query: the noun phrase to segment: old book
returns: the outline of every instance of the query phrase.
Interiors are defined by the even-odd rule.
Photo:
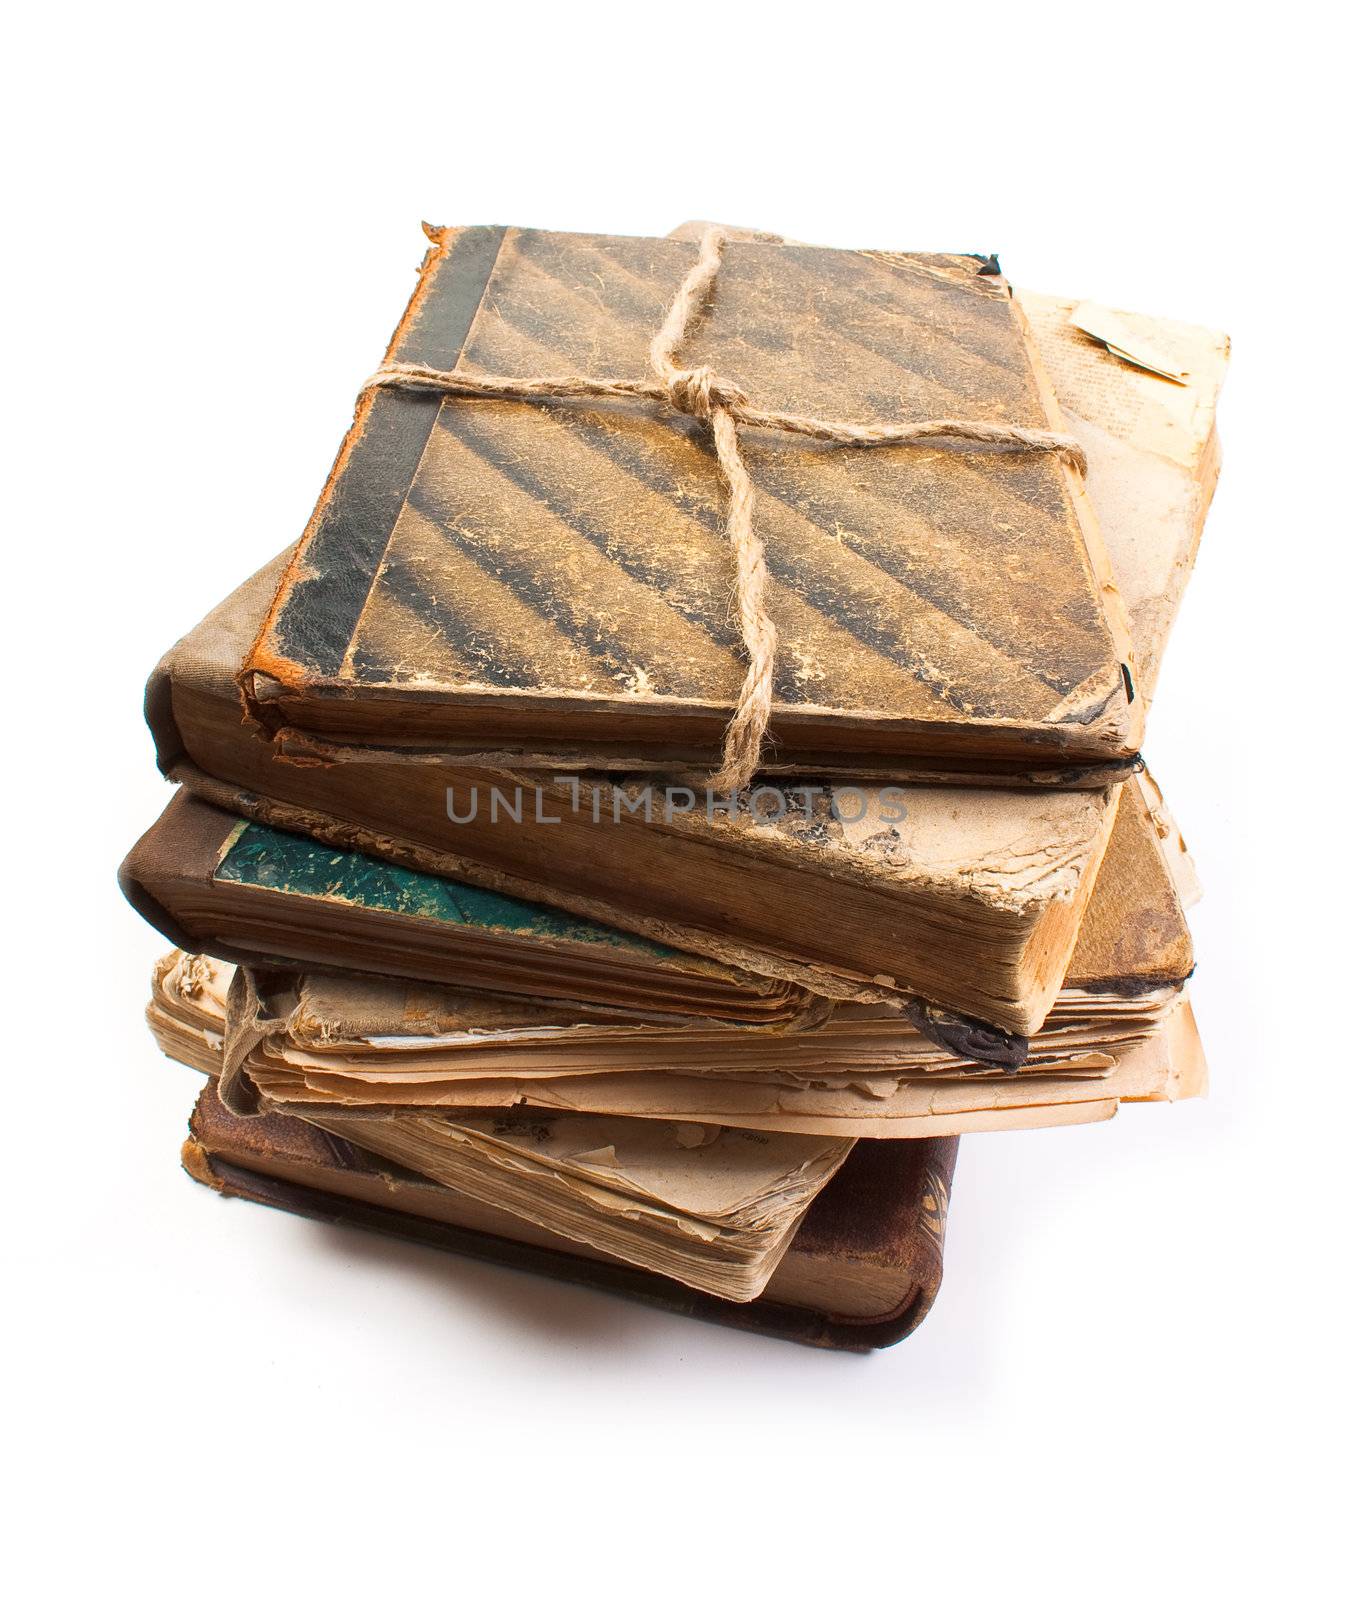
[[[303,1118],[483,1203],[491,1204],[555,1233],[723,1299],[749,1301],[761,1294],[810,1205],[850,1152],[852,1139],[742,1130],[699,1123],[527,1109],[521,1111],[329,1119],[319,1110],[303,1110]]]
[[[1205,1092],[1204,1060],[1188,1003],[1179,993],[1135,997],[1130,1028],[1115,1014],[1105,1046],[1089,1046],[1087,1018],[1062,1015],[1057,1038],[1013,1072],[951,1059],[918,1039],[906,1041],[900,1064],[858,1053],[852,1042],[822,1055],[824,1065],[802,1064],[786,1050],[754,1052],[733,1036],[697,1059],[668,1065],[644,1036],[627,1035],[604,1052],[576,1047],[565,1062],[521,1058],[520,1035],[464,1036],[464,1025],[480,1018],[426,1007],[427,993],[366,981],[330,978],[262,988],[266,1036],[256,1038],[241,1065],[251,1093],[265,1105],[327,1120],[412,1117],[425,1132],[430,1118],[514,1107],[680,1121],[705,1121],[768,1132],[897,1139],[952,1132],[1040,1127],[1108,1118],[1124,1100],[1177,1100]],[[147,1016],[152,1032],[167,1056],[212,1075],[221,1073],[230,1032],[228,993],[233,972],[226,964],[174,952],[157,965]]]
[[[365,1152],[347,1140],[282,1114],[242,1119],[225,1112],[208,1085],[197,1101],[182,1159],[188,1174],[226,1196],[239,1196],[321,1220],[333,1221],[582,1284],[686,1315],[817,1346],[858,1352],[892,1344],[913,1332],[932,1304],[941,1280],[944,1236],[957,1139],[945,1138],[857,1146],[809,1209],[760,1298],[744,1304],[697,1292],[666,1277],[648,1273]]]
[[[1206,1063],[1189,1002],[1183,995],[1169,1007],[1160,1023],[1110,1055],[1095,1051],[1037,1063],[1015,1073],[962,1067],[846,1074],[738,1071],[732,1057],[709,1069],[686,1072],[652,1070],[633,1051],[626,1070],[547,1077],[455,1080],[449,1087],[389,1083],[397,1071],[369,1053],[300,1048],[283,1036],[269,1038],[247,1057],[246,1072],[265,1106],[339,1126],[414,1120],[420,1140],[433,1141],[435,1121],[512,1108],[685,1122],[700,1120],[759,1132],[898,1141],[948,1134],[1036,1129],[1108,1120],[1124,1102],[1182,1101],[1206,1092]],[[213,1076],[221,1070],[225,1033],[225,988],[230,974],[202,958],[179,958],[160,967],[147,1015],[155,1039],[169,1058]]]
[[[621,826],[607,824],[631,791],[598,784],[535,786],[524,776],[498,779],[508,801],[521,789],[522,821],[489,824],[496,776],[378,752],[345,752],[318,763],[244,725],[234,680],[288,561],[285,555],[237,592],[170,652],[149,685],[147,711],[165,773],[229,810],[410,865],[580,913],[638,934],[833,995],[853,994],[877,980],[931,996],[941,1004],[1025,1033],[1040,1024],[1063,977],[1072,936],[1112,817],[1102,796],[905,788],[900,801],[916,815],[908,826],[883,827],[881,799],[865,790],[866,826],[832,816],[830,787],[809,799],[810,816],[786,818],[786,827],[760,827],[699,809],[646,827],[638,805],[621,811]],[[1172,611],[1144,605],[1152,563],[1139,557],[1151,530],[1184,529],[1163,547],[1190,556],[1208,496],[1195,490],[1195,469],[1173,474],[1138,445],[1133,403],[1093,409],[1112,444],[1095,452],[1090,477],[1119,520],[1107,529],[1126,597],[1145,619],[1144,660],[1157,661]],[[1122,364],[1086,337],[1045,341],[1054,379],[1071,395],[1115,382]],[[1187,456],[1212,478],[1215,373],[1206,381],[1204,402],[1171,424],[1187,430]],[[485,785],[471,824],[447,819],[450,790],[461,818]],[[1137,472],[1149,476],[1142,507],[1124,485]],[[967,949],[960,927],[970,919],[983,927]],[[957,950],[947,939],[949,908],[960,926]],[[1150,372],[1139,379],[1161,389],[1168,382]]]
[[[323,742],[426,748],[474,764],[613,770],[712,770],[745,668],[733,619],[734,562],[723,530],[723,491],[702,424],[651,401],[470,400],[402,389],[366,390],[313,518],[238,675],[252,715],[270,730],[301,730]],[[824,446],[749,427],[741,437],[771,575],[767,604],[779,630],[769,762],[784,769],[897,772],[929,762],[945,771],[1040,774],[1122,765],[1138,751],[1142,716],[1107,552],[1073,463],[954,440],[893,450]],[[974,257],[828,249],[738,239],[726,246],[712,302],[678,356],[685,367],[710,366],[760,409],[857,422],[919,422],[941,417],[1057,429],[1059,409],[1021,312],[993,264]],[[649,342],[698,252],[683,240],[579,236],[512,228],[435,229],[417,289],[387,352],[392,361],[513,379],[647,376]]]
[[[581,1008],[614,1008],[659,1017],[687,1016],[768,1027],[800,1027],[827,1011],[828,1003],[797,984],[763,977],[569,913],[354,852],[336,850],[310,837],[239,819],[180,790],[124,862],[119,879],[130,902],[175,944],[234,963],[286,960],[310,967],[333,966],[517,996],[545,996]]]
[[[608,962],[610,946],[627,955],[620,936],[591,923],[475,893],[470,888],[248,823],[180,794],[122,868],[129,894],[170,937],[186,932],[188,948],[233,961],[284,960],[306,968],[287,999],[290,1035],[318,1071],[328,1049],[340,1052],[330,1087],[339,1088],[341,1060],[379,1040],[366,1068],[368,1097],[417,1095],[416,1104],[453,1104],[469,1083],[503,1089],[512,1103],[536,1080],[627,1071],[634,1056],[642,1073],[716,1071],[788,1087],[798,1079],[860,1080],[869,1096],[899,1088],[904,1074],[971,1067],[986,1045],[955,1025],[892,1003],[831,1002],[799,992],[761,995],[721,964],[700,960],[699,1014],[676,987],[669,997],[659,987],[684,965],[677,953],[632,940],[628,963]],[[1019,1071],[1075,1071],[1082,1059],[1100,1065],[1162,1024],[1193,964],[1188,929],[1141,789],[1130,781],[1065,986],[1045,1025],[1013,1063]],[[557,970],[538,961],[553,945],[574,959]],[[474,914],[473,943],[461,954],[463,913]],[[378,980],[376,973],[425,980],[410,986]],[[315,967],[354,968],[354,975],[328,977]],[[580,988],[566,988],[568,970],[585,975]]]

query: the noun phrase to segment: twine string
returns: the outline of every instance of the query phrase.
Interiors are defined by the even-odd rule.
[[[735,791],[750,782],[760,763],[770,715],[778,634],[766,606],[767,565],[765,548],[754,526],[754,488],[739,448],[739,428],[748,427],[856,447],[897,447],[959,440],[987,444],[1015,453],[1055,455],[1086,474],[1087,461],[1079,441],[1060,432],[964,418],[937,418],[897,424],[849,422],[755,408],[741,389],[706,366],[683,368],[675,358],[690,326],[704,309],[722,267],[725,231],[717,228],[705,231],[696,263],[680,285],[648,350],[653,379],[611,379],[572,375],[553,378],[515,379],[396,361],[385,362],[363,387],[426,390],[461,399],[636,399],[661,403],[697,420],[709,430],[728,495],[725,529],[736,563],[736,605],[748,663],[735,708],[727,728],[720,767],[708,781],[713,788]]]
[[[235,971],[226,999],[226,1015],[221,1068],[216,1088],[219,1099],[227,1110],[238,1116],[257,1116],[263,1109],[260,1095],[246,1067],[247,1061],[254,1049],[266,1039],[286,1030],[287,1018],[263,1016],[261,1000],[252,971],[240,965]]]

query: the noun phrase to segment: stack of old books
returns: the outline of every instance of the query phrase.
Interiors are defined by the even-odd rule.
[[[166,1054],[209,1075],[184,1152],[188,1172],[221,1191],[586,1281],[721,1320],[848,1349],[893,1342],[917,1324],[937,1290],[956,1135],[1104,1120],[1124,1101],[1170,1101],[1201,1091],[1205,1071],[1185,986],[1194,964],[1184,913],[1194,882],[1181,839],[1139,757],[1144,716],[1218,472],[1214,412],[1228,341],[1203,329],[1009,289],[993,258],[826,249],[691,225],[664,239],[574,236],[497,227],[434,231],[415,293],[353,423],[305,535],[173,646],[151,679],[146,706],[162,770],[180,789],[122,868],[127,896],[178,947],[156,966],[148,1018]]]

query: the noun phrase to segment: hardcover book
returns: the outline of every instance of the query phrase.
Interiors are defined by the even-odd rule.
[[[654,401],[480,399],[382,388],[365,391],[326,488],[238,676],[253,716],[270,730],[303,730],[320,741],[431,749],[472,763],[621,770],[712,770],[746,667],[734,619],[734,558],[724,532],[723,486],[702,424]],[[961,772],[1113,773],[1138,751],[1141,723],[1125,617],[1078,467],[1064,459],[953,439],[887,449],[824,445],[746,426],[740,439],[770,576],[766,604],[779,632],[768,761],[785,769],[895,772],[924,762]],[[678,360],[737,387],[757,410],[869,423],[959,419],[1052,431],[1062,419],[1024,318],[995,266],[977,257],[831,249],[737,238],[725,246],[711,305],[692,329]],[[649,343],[697,253],[690,242],[477,227],[434,231],[417,289],[387,352],[393,362],[508,379],[648,377]]]
[[[954,1137],[857,1146],[809,1209],[759,1299],[742,1304],[700,1292],[553,1233],[500,1208],[484,1204],[290,1116],[239,1118],[225,1112],[208,1085],[198,1099],[181,1159],[189,1175],[221,1194],[242,1197],[312,1218],[336,1222],[577,1283],[699,1319],[825,1348],[861,1352],[892,1344],[908,1336],[930,1310],[940,1284],[949,1199],[958,1142]]]
[[[176,944],[232,962],[278,962],[342,968],[661,1017],[689,1017],[778,1028],[799,1028],[825,1014],[829,1003],[795,983],[767,978],[570,913],[354,852],[334,849],[312,837],[245,821],[180,789],[162,815],[127,856],[118,878],[135,909]]]

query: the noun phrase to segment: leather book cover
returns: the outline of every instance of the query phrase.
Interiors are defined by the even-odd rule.
[[[278,830],[205,803],[183,788],[131,851],[119,870],[119,885],[134,908],[177,946],[234,963],[286,964],[351,969],[436,983],[670,1015],[688,1014],[770,1027],[804,1027],[828,1004],[793,983],[771,979],[550,906],[321,843],[310,835]]]
[[[520,402],[380,389],[362,395],[351,431],[240,678],[252,712],[268,727],[302,728],[335,742],[422,745],[477,761],[507,751],[516,766],[712,768],[745,668],[733,612],[734,569],[715,458],[700,423],[649,400]],[[1078,469],[1062,459],[958,441],[874,449],[812,445],[747,426],[741,437],[770,574],[767,606],[780,632],[769,757],[783,767],[855,771],[855,761],[943,752],[969,773],[1007,760],[1070,768],[1132,757],[1141,733],[1124,614]],[[857,422],[912,422],[945,417],[1056,430],[1060,415],[1023,317],[998,271],[981,259],[735,240],[726,245],[712,301],[678,358],[741,387],[755,408]],[[438,231],[388,355],[398,361],[507,378],[648,377],[648,345],[697,253],[688,242],[479,227]]]
[[[124,861],[119,882],[132,905],[179,948],[237,964],[333,968],[506,994],[557,998],[665,1015],[690,1010],[700,1017],[791,1028],[817,1025],[830,1004],[798,988],[558,910],[330,845],[239,817],[180,790]],[[1117,817],[1065,978],[1062,995],[1087,990],[1130,994],[1182,984],[1194,964],[1189,930],[1143,787],[1136,778],[1124,785]]]
[[[623,1263],[462,1196],[294,1118],[272,1113],[256,1118],[231,1117],[208,1085],[198,1098],[182,1160],[189,1175],[227,1196],[243,1197],[316,1219],[341,1222],[449,1251],[584,1284],[681,1314],[819,1347],[860,1352],[894,1344],[912,1333],[931,1308],[941,1282],[946,1219],[958,1141],[954,1138],[859,1143],[811,1207],[761,1299],[744,1304],[725,1301]]]

